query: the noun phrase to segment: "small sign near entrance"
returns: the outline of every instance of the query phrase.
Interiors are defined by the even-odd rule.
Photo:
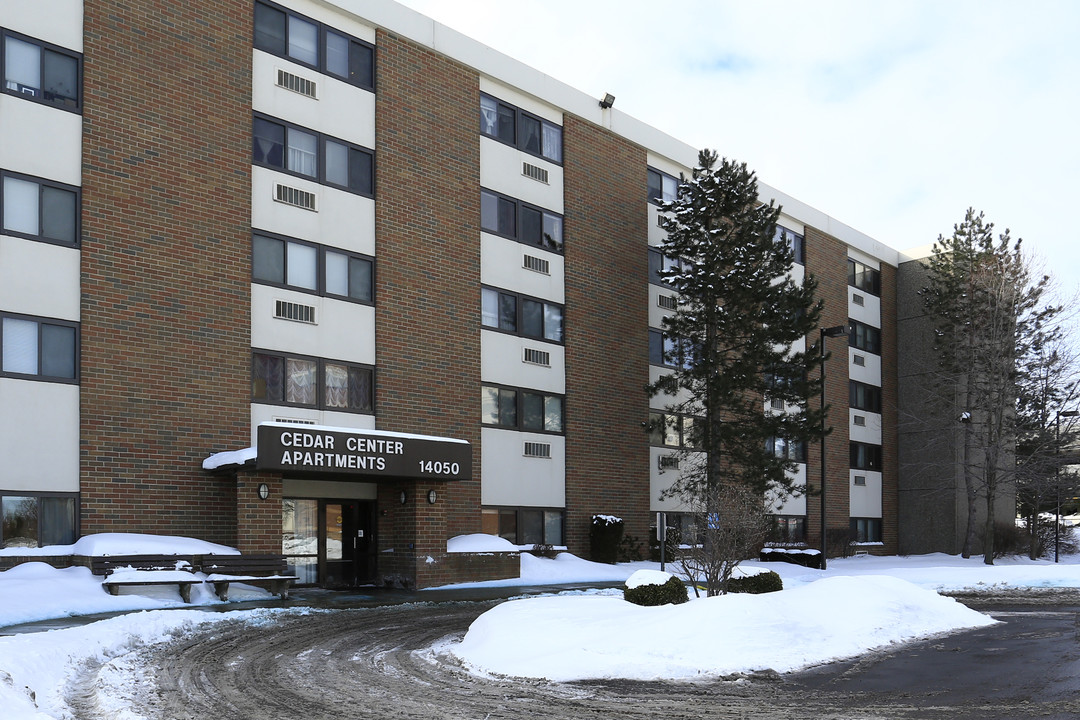
[[[460,480],[471,478],[472,450],[470,443],[451,439],[394,434],[360,430],[352,431],[326,428],[266,423],[258,426],[257,469],[327,474],[348,474],[419,479]]]

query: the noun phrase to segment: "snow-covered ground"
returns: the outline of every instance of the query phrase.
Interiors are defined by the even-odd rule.
[[[937,592],[1031,588],[1080,588],[1080,557],[1068,556],[1062,564],[1014,558],[987,567],[980,560],[938,554],[913,557],[862,557],[832,560],[826,572],[780,563],[745,563],[748,571],[763,567],[782,575],[785,590],[776,594],[691,600],[685,605],[644,608],[623,602],[620,590],[581,591],[508,601],[478,618],[462,643],[447,648],[477,671],[564,680],[597,677],[690,679],[767,669],[786,671],[858,654],[883,645],[994,622]],[[108,595],[85,567],[57,570],[41,563],[27,563],[0,574],[0,626],[50,618],[106,612],[139,611],[73,628],[0,637],[0,706],[4,720],[40,720],[71,717],[60,690],[85,662],[101,663],[122,677],[141,647],[167,640],[198,625],[234,618],[257,624],[271,621],[279,613],[310,612],[302,608],[209,612],[191,607],[222,604],[211,591],[194,585],[191,605],[184,605],[174,587],[122,589],[119,596]],[[623,581],[638,569],[658,569],[657,563],[602,565],[563,554],[552,560],[523,555],[521,579],[476,584],[482,587]],[[212,551],[192,540],[155,538],[152,550],[129,536],[104,536],[79,542],[113,549],[113,554],[140,552],[188,554]],[[264,590],[234,585],[231,600],[271,598]],[[457,542],[457,550],[475,550],[493,539],[468,538]],[[56,547],[40,554],[61,554]]]

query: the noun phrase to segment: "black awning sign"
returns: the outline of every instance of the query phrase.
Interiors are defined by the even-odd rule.
[[[256,469],[326,474],[352,474],[393,478],[460,480],[471,478],[472,450],[470,443],[449,439],[390,434],[364,430],[350,431],[313,427],[284,426],[265,424],[258,427]]]

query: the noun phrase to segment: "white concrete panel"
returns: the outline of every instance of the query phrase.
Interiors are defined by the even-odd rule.
[[[258,284],[252,284],[251,331],[252,348],[281,351],[330,359],[374,365],[376,361],[375,346],[375,316],[374,307]],[[316,307],[317,325],[275,318],[275,301],[279,299]]]
[[[692,174],[692,168],[673,161],[667,157],[648,150],[647,155],[647,164],[648,166],[672,176],[678,179],[682,177],[690,177]],[[693,156],[695,163],[697,158],[696,152]]]
[[[881,263],[878,259],[855,248],[849,247],[847,251],[849,257],[871,268],[880,270]]]
[[[880,298],[864,291],[848,286],[848,295],[849,317],[853,319],[876,328],[881,328],[881,305]],[[861,296],[863,304],[859,306],[855,301],[855,296]]]
[[[487,285],[520,293],[559,304],[565,304],[564,266],[564,256],[486,233],[481,233],[481,283]],[[549,265],[549,273],[545,274],[524,268],[525,255],[547,260]]]
[[[371,149],[375,147],[375,94],[293,62],[258,50],[253,50],[252,105],[254,110]],[[317,100],[276,85],[278,68],[316,83]]]
[[[496,98],[558,125],[563,125],[563,115],[561,110],[548,104],[538,101],[535,97],[525,94],[515,86],[500,83],[488,77],[480,76],[480,90]],[[477,108],[477,116],[479,119],[479,108]]]
[[[682,469],[674,469],[668,468],[663,470],[659,469],[659,458],[663,456],[672,456],[677,454],[677,450],[673,448],[650,447],[650,512],[689,512],[688,506],[678,497],[661,498],[663,493],[682,477]],[[695,458],[700,458],[700,456],[689,456],[681,459],[684,468],[689,463],[693,463]]]
[[[259,424],[263,422],[286,421],[302,421],[327,427],[333,427],[370,430],[375,429],[375,415],[323,411],[313,408],[303,408],[253,403],[251,407],[251,446],[257,446],[257,429]]]
[[[9,236],[0,235],[0,308],[6,311],[78,322],[80,318],[80,253],[78,249]]]
[[[688,390],[680,390],[677,396],[662,393],[652,397],[649,402],[649,407],[654,410],[662,410],[674,404],[688,401],[690,396]],[[649,384],[653,384],[662,376],[669,374],[672,370],[653,365],[649,365]]]
[[[778,222],[779,225],[800,235],[805,236],[805,225],[797,219],[784,212],[781,212]]]
[[[480,135],[480,185],[485,188],[560,214],[564,214],[563,191],[563,167],[504,144],[486,136]],[[544,183],[523,175],[523,162],[546,169],[548,173],[548,182]]]
[[[660,296],[673,297],[677,296],[675,291],[649,283],[648,285],[649,301],[649,327],[657,329],[662,329],[662,319],[667,316],[671,315],[672,311],[658,306],[658,299]]]
[[[790,495],[780,496],[773,491],[768,497],[771,514],[784,515],[805,516],[807,509],[807,498],[805,492],[801,492],[794,496]],[[799,463],[795,471],[789,474],[795,487],[805,489],[807,467],[805,463]]]
[[[14,0],[6,0],[0,4],[0,26],[78,52],[83,52],[83,0],[33,0],[29,2],[18,2]],[[0,110],[0,117],[5,114]]]
[[[565,394],[565,350],[563,346],[489,330],[481,330],[481,377],[483,382],[514,386],[561,394]],[[550,353],[550,367],[523,362],[523,350],[526,346]]]
[[[481,428],[482,493],[481,504],[486,505],[499,505],[545,507],[565,507],[565,440],[563,436],[519,432],[488,428]],[[551,445],[551,458],[524,457],[524,442],[547,443]]]
[[[659,219],[661,214],[657,205],[646,200],[647,206],[647,222],[648,242],[649,246],[659,248],[667,238],[668,233],[659,226]]]
[[[6,170],[22,173],[76,186],[81,184],[81,162],[82,116],[46,105],[21,99],[7,94],[0,94],[0,167]],[[26,7],[34,7],[33,3],[27,3]]]
[[[352,16],[337,10],[332,3],[307,0],[275,0],[279,4],[307,16],[312,19],[328,24],[344,33],[373,44],[376,38],[374,28]]]
[[[252,166],[252,228],[263,230],[370,255],[375,255],[375,200],[329,187],[301,178],[261,167]],[[275,201],[274,189],[275,182],[316,194],[318,211],[314,212]]]
[[[850,517],[882,518],[882,474],[878,472],[872,472],[857,470],[850,470]],[[855,485],[855,475],[866,478],[865,485]]]
[[[849,408],[849,436],[851,441],[861,442],[880,445],[882,441],[882,418],[880,414]],[[856,416],[862,417],[865,425],[856,425],[855,420]]]
[[[880,356],[848,346],[849,366],[849,379],[877,386],[882,386],[881,375],[881,360]],[[853,359],[857,355],[863,358],[863,365],[857,365]]]
[[[79,491],[79,454],[80,444],[79,387],[75,385],[6,378],[0,379],[0,491],[75,492]]]

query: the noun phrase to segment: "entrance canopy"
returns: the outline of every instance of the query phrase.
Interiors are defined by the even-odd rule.
[[[231,453],[220,453],[204,461],[204,468],[209,469],[208,463],[218,469],[226,465],[249,464],[254,457],[254,469],[313,474],[364,476],[373,481],[379,477],[413,479],[464,480],[471,479],[472,461],[472,446],[466,440],[372,430],[267,422],[257,426],[257,448]],[[233,456],[220,462],[213,461],[220,456]]]

